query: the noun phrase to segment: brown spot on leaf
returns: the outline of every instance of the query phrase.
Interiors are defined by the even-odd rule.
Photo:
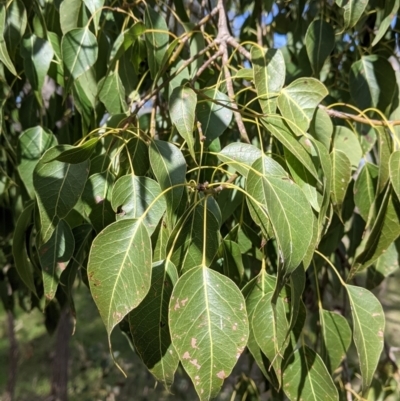
[[[198,346],[196,345],[197,341],[197,340],[196,338],[192,338],[191,340],[191,344],[192,348],[198,349]]]
[[[181,305],[184,307],[188,300],[188,298],[185,298],[185,299],[181,301]]]
[[[198,364],[197,359],[193,359],[195,360],[190,360],[190,363],[194,365],[198,370],[201,368],[201,365]]]
[[[185,359],[190,359],[190,355],[188,351],[187,351],[183,354],[182,358]]]
[[[218,378],[222,379],[223,381],[226,377],[226,375],[224,371],[223,370],[221,371],[216,374]]]

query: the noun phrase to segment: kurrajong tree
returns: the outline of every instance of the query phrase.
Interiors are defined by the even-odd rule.
[[[1,223],[2,297],[6,308],[12,310],[12,300],[20,299],[25,308],[43,309],[51,322],[52,311],[68,307],[74,315],[74,287],[78,280],[86,284],[98,308],[112,353],[111,332],[121,328],[153,376],[169,389],[179,362],[188,374],[201,401],[216,397],[242,353],[249,353],[266,378],[270,399],[317,400],[366,399],[399,397],[395,381],[397,366],[385,334],[385,316],[380,302],[371,291],[399,266],[400,135],[399,66],[397,41],[399,0],[255,1],[14,0],[0,4],[1,145]]]

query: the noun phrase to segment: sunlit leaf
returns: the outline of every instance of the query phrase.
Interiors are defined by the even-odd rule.
[[[389,162],[389,169],[390,179],[394,190],[399,200],[400,200],[400,151],[395,151],[395,152],[391,154]]]
[[[102,8],[104,4],[104,0],[83,0],[86,6],[92,15],[93,17],[93,22],[95,27],[96,33],[99,27],[99,23],[101,15],[101,8]]]
[[[381,20],[375,37],[372,43],[372,46],[375,46],[382,38],[385,34],[390,25],[397,14],[400,4],[399,0],[388,0],[384,2],[385,6],[384,10],[384,14]]]
[[[330,155],[331,162],[332,168],[332,190],[331,197],[333,205],[337,210],[341,210],[341,207],[344,200],[347,188],[351,178],[351,163],[349,159],[346,154],[339,150],[333,149]]]
[[[342,126],[336,126],[334,130],[334,137],[333,146],[335,150],[342,151],[347,157],[350,161],[353,170],[357,169],[360,163],[362,155],[362,151],[360,143],[356,135],[353,131],[346,127]]]
[[[192,269],[180,277],[172,293],[169,310],[169,320],[172,342],[178,354],[182,364],[192,381],[200,400],[208,400],[215,397],[219,392],[225,378],[228,377],[245,347],[248,339],[248,322],[244,298],[234,283],[226,277],[204,266],[200,266]]]
[[[108,112],[112,114],[118,114],[126,111],[128,107],[125,100],[125,89],[119,76],[118,72],[113,71],[99,82],[98,86],[99,88],[99,97],[102,102],[105,106]]]
[[[62,33],[65,34],[71,30],[79,26],[79,15],[81,11],[82,5],[83,4],[82,0],[63,0],[60,5],[59,14],[60,12],[60,22]]]

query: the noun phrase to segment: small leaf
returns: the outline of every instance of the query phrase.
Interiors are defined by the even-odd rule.
[[[389,161],[389,169],[390,179],[394,190],[400,202],[400,151],[396,151],[391,154]]]
[[[336,209],[340,211],[344,200],[348,185],[351,179],[351,163],[346,154],[339,150],[333,149],[330,155],[331,162],[332,166],[332,191],[331,196],[333,205]]]
[[[88,277],[91,292],[107,331],[109,338],[114,327],[132,310],[139,305],[149,291],[151,280],[151,266],[152,260],[150,239],[146,227],[140,222],[132,218],[115,222],[108,226],[94,239],[89,256],[88,269]]]
[[[39,209],[41,225],[41,236],[43,244],[48,242],[59,220],[66,217],[78,201],[83,191],[89,171],[89,162],[87,161],[77,164],[69,164],[57,161],[48,162],[55,158],[63,151],[71,147],[67,145],[58,145],[46,151],[36,166],[33,172],[33,181]]]
[[[11,56],[13,58],[20,42],[25,32],[27,24],[27,13],[24,4],[21,0],[15,0],[7,5],[6,16],[4,31],[1,30],[0,32],[3,32],[6,43]]]
[[[368,2],[367,0],[336,0],[336,2],[339,6],[343,8],[344,12],[344,20],[345,24],[344,29],[346,30],[350,28],[354,27],[361,17],[364,12]]]
[[[27,252],[26,245],[26,233],[28,229],[32,224],[32,213],[34,209],[34,202],[30,202],[21,213],[19,217],[14,231],[12,245],[12,252],[13,254],[15,267],[19,276],[28,289],[36,295],[36,289],[34,284],[33,271],[33,267]]]
[[[190,87],[181,87],[181,86],[174,89],[169,98],[169,110],[172,123],[176,126],[178,132],[182,138],[186,141],[193,159],[196,160],[194,149],[194,138],[193,133],[195,118],[195,112],[197,100],[196,94]]]
[[[119,178],[116,182],[113,188],[111,202],[112,208],[117,214],[117,219],[136,218],[141,220],[146,227],[150,235],[153,233],[166,209],[165,197],[161,195],[161,189],[157,182],[149,178],[131,175],[127,175]]]
[[[251,56],[254,74],[254,81],[257,93],[259,103],[264,114],[272,114],[276,112],[276,107],[277,97],[283,86],[285,81],[285,62],[282,54],[279,49],[268,49],[265,51],[254,45],[251,50]]]
[[[59,283],[61,274],[66,268],[73,254],[75,245],[74,238],[70,227],[64,220],[60,220],[53,232],[49,240],[39,248],[39,256],[42,269],[44,294],[48,302],[54,298]]]
[[[307,346],[303,346],[295,351],[285,366],[283,376],[283,389],[290,401],[295,401],[302,399],[309,401],[319,401],[323,400],[330,401],[339,401],[337,389],[329,373],[320,356]]]
[[[201,124],[201,127],[203,134],[206,138],[205,144],[208,145],[215,139],[222,135],[222,134],[228,127],[232,119],[233,111],[225,107],[225,105],[229,106],[230,102],[229,98],[226,94],[222,93],[217,90],[207,90],[202,93],[207,97],[218,102],[218,104],[211,101],[198,101],[196,109],[196,115],[198,120]]]
[[[71,81],[77,79],[92,67],[96,62],[98,54],[98,47],[96,38],[92,32],[87,28],[77,28],[67,32],[62,39],[61,48],[64,64],[70,76],[69,78]]]
[[[248,337],[248,323],[245,302],[241,293],[234,283],[226,277],[204,266],[200,266],[192,269],[180,277],[172,293],[169,309],[169,319],[172,342],[186,371],[192,380],[200,400],[209,400],[218,394],[225,378],[229,376],[239,357],[245,348]]]
[[[147,56],[151,77],[153,80],[160,71],[169,40],[169,34],[168,36],[169,29],[161,13],[156,11],[151,6],[146,6],[144,21],[146,28],[145,38],[147,46]]]
[[[390,25],[397,14],[399,7],[399,0],[388,0],[383,4],[385,4],[384,13],[380,21],[379,27],[375,37],[372,43],[372,46],[375,46],[381,39],[385,34]]]
[[[326,60],[331,53],[335,45],[335,35],[332,26],[323,20],[314,20],[309,26],[306,33],[305,39],[307,54],[314,72],[315,76],[319,76],[321,70]]]
[[[181,202],[186,176],[186,162],[180,150],[174,145],[165,141],[153,140],[150,145],[149,151],[150,159],[150,163],[154,174],[162,190],[165,191],[165,197],[167,205],[168,223],[172,225],[173,213]]]
[[[350,300],[353,323],[353,339],[357,349],[362,377],[362,385],[363,393],[365,394],[372,381],[374,373],[378,364],[384,343],[384,333],[385,319],[382,307],[380,303],[373,294],[364,288],[350,285],[346,285],[346,289]]]
[[[113,71],[101,80],[98,85],[99,91],[98,95],[101,101],[104,105],[110,114],[117,114],[126,112],[128,107],[126,103],[125,96],[125,89],[119,76],[118,72]]]
[[[152,374],[168,388],[172,385],[175,372],[178,366],[179,360],[179,356],[172,345],[168,320],[168,309],[171,296],[174,287],[178,279],[178,274],[175,266],[171,262],[163,260],[153,264],[152,271],[152,280],[149,292],[139,306],[129,313],[129,325],[135,348],[143,361]]]
[[[278,106],[280,111],[286,122],[294,132],[297,135],[302,135],[307,131],[316,108],[323,98],[327,96],[328,92],[325,86],[319,81],[313,78],[299,78],[286,87],[282,89],[278,99]]]
[[[236,74],[231,77],[234,79],[244,79],[248,81],[253,81],[254,77],[253,69],[249,68],[241,68],[243,69],[239,69]]]
[[[351,342],[351,329],[346,319],[337,313],[324,310],[320,310],[320,320],[323,342],[323,350],[324,352],[322,356],[325,361],[327,368],[332,374],[345,357]]]
[[[22,132],[18,139],[17,154],[17,164],[18,172],[31,198],[34,198],[33,175],[33,171],[41,156],[49,149],[57,144],[56,137],[49,131],[39,126],[36,126],[28,129]]]
[[[51,161],[56,160],[67,163],[72,164],[78,164],[83,162],[89,159],[97,144],[100,138],[92,138],[85,142],[81,145],[73,147],[62,152]]]

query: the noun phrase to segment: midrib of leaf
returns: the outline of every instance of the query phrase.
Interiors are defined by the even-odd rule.
[[[205,285],[207,278],[207,267],[203,265],[203,280],[204,292],[207,316],[208,330],[210,345],[210,351],[211,359],[209,377],[209,393],[207,394],[210,394],[212,390],[212,379],[213,361],[214,357],[213,352],[213,343],[211,329],[211,322],[209,305],[208,300],[208,296],[207,285]]]
[[[129,250],[133,242],[134,237],[140,225],[136,223],[135,231],[133,232],[129,241],[129,245],[126,250],[125,253],[122,263],[121,262],[120,267],[118,270],[117,277],[114,281],[114,285],[111,294],[111,296],[109,304],[110,306],[114,299],[115,289],[120,277],[122,269],[122,267],[124,264],[129,252]],[[110,334],[109,330],[112,313],[111,315],[110,310],[109,308],[108,313],[108,325],[107,330],[110,338]],[[133,280],[136,281],[133,274]]]
[[[79,51],[76,52],[76,55],[72,65],[71,71],[71,75],[72,75],[76,64],[78,59],[81,52],[82,45],[84,41],[86,35],[88,31],[88,29],[86,28],[84,28],[84,34],[81,39],[81,42],[79,44]],[[85,68],[86,70],[86,67]]]
[[[309,380],[311,388],[312,393],[314,397],[313,397],[315,401],[317,399],[316,396],[314,388],[313,381],[311,376],[309,376]],[[307,371],[310,372],[311,372],[311,366],[309,366],[307,356],[305,348],[304,351],[304,356],[305,362],[307,366]]]

